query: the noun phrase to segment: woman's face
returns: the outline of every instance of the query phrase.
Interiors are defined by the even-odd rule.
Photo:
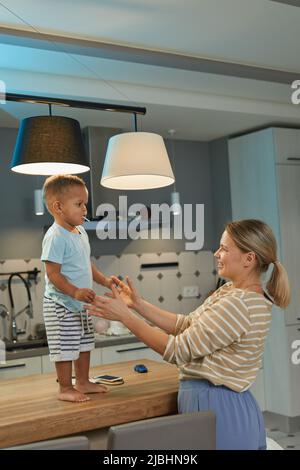
[[[225,230],[221,238],[220,245],[219,249],[213,254],[217,260],[217,265],[218,275],[223,278],[227,278],[231,280],[236,280],[245,274],[245,267],[249,266],[247,260],[248,254],[241,251],[236,245]]]

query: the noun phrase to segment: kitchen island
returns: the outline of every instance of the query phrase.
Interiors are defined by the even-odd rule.
[[[56,398],[58,387],[56,381],[56,374],[34,375],[20,378],[1,381],[0,396],[0,448],[77,434],[83,434],[89,436],[89,432],[93,431],[96,441],[98,430],[102,436],[102,441],[110,426],[154,417],[177,413],[178,370],[175,365],[143,359],[136,361],[131,361],[94,367],[90,371],[90,376],[102,374],[109,374],[124,377],[125,384],[121,385],[109,386],[109,392],[104,394],[90,394],[91,401],[81,403],[73,403],[60,401]],[[132,369],[137,362],[145,364],[148,369],[148,373],[137,373]]]

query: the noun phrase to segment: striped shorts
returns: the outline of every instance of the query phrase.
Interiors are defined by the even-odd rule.
[[[63,361],[69,361],[78,360],[80,352],[91,351],[94,347],[94,332],[92,319],[85,312],[72,312],[63,306],[48,298],[44,297],[43,306],[43,313],[45,324],[50,355],[50,361],[54,362]]]

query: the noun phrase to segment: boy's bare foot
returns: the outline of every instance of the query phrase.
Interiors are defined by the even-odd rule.
[[[108,392],[109,388],[103,385],[93,383],[88,381],[89,382],[87,382],[83,384],[76,384],[75,386],[76,390],[77,390],[82,393],[104,393]]]
[[[90,400],[91,399],[79,391],[72,387],[70,388],[61,390],[58,395],[58,399],[60,400],[74,402],[85,402]]]

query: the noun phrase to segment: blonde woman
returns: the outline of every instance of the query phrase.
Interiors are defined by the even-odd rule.
[[[142,341],[154,350],[162,355],[164,360],[178,365],[180,381],[178,399],[178,409],[180,413],[211,410],[216,413],[216,449],[266,449],[266,437],[262,414],[256,401],[248,389],[254,383],[261,364],[265,339],[270,326],[272,303],[284,308],[289,304],[290,294],[288,279],[284,268],[277,258],[276,240],[270,227],[262,221],[252,219],[232,222],[227,225],[221,239],[219,248],[214,255],[217,261],[218,274],[229,281],[209,296],[201,306],[188,315],[176,314],[162,310],[141,298],[131,281],[127,277],[127,284],[113,278],[118,287],[113,286],[109,297],[97,297],[92,306],[86,306],[91,314],[111,320],[120,321]],[[264,292],[261,276],[272,265],[272,272]],[[138,317],[129,309],[135,309],[143,318]],[[144,319],[161,329],[155,328],[142,319]]]

